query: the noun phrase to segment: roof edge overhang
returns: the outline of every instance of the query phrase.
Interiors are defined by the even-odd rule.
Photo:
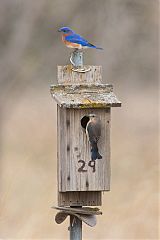
[[[95,84],[63,84],[51,85],[50,87],[50,91],[52,96],[60,107],[69,108],[75,108],[79,109],[86,108],[101,108],[116,107],[120,107],[121,103],[117,98],[113,91],[113,86],[110,84],[104,84],[99,83]]]

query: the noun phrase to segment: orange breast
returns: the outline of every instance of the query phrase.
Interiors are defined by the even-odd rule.
[[[65,40],[65,37],[69,35],[70,34],[62,34],[62,40],[66,46],[72,48],[76,48],[80,49],[81,47],[81,45],[79,44],[70,42]]]

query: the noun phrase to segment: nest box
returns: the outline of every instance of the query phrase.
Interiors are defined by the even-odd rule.
[[[102,84],[101,66],[90,66],[90,71],[83,73],[75,72],[68,66],[58,66],[58,85],[51,85],[51,93],[57,104],[57,112],[58,162],[58,205],[61,206],[96,206],[101,205],[101,192],[110,190],[110,143],[111,107],[120,107],[121,103],[114,94],[112,85],[108,84]],[[89,119],[88,114],[95,114],[100,118],[101,126],[101,136],[98,143],[99,151],[103,159],[91,160],[91,147],[85,131],[86,126]]]

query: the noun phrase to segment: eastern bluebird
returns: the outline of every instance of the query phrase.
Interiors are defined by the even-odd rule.
[[[63,27],[58,30],[58,31],[63,33],[62,36],[62,40],[67,47],[72,48],[79,49],[90,48],[101,49],[102,51],[102,48],[96,46],[90,43],[85,39],[81,36],[77,34],[71,29],[68,27]]]
[[[90,142],[91,146],[91,159],[94,160],[98,159],[102,159],[102,156],[99,154],[97,144],[99,139],[101,135],[101,123],[99,117],[94,114],[90,114],[89,116],[89,120],[86,127],[86,133]]]

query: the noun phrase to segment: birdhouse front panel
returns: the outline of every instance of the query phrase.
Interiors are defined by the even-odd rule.
[[[69,108],[65,108],[58,106],[58,175],[58,188],[59,192],[76,191],[104,191],[110,189],[110,108],[89,108],[83,109]],[[86,133],[86,129],[89,121],[89,116],[95,115],[99,120],[101,131],[97,144],[98,148],[98,154],[96,159],[94,159],[94,149],[92,149],[91,143]]]

